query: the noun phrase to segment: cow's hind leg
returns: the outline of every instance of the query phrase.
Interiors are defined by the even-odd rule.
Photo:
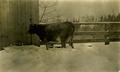
[[[69,45],[73,48],[74,48],[72,40],[71,42],[70,40]]]
[[[46,46],[46,50],[48,50],[49,45],[49,41],[48,43],[47,39],[44,39],[44,43]]]
[[[72,48],[74,48],[73,43],[73,37],[70,37],[69,44]]]
[[[73,44],[73,40],[71,38],[69,41],[69,47],[70,45],[73,49],[74,48]]]
[[[66,43],[65,38],[61,38],[61,42],[62,48],[66,48]]]

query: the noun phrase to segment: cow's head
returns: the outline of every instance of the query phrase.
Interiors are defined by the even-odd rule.
[[[30,24],[29,28],[28,33],[33,34],[37,33],[36,32],[36,29],[37,25],[35,24]]]

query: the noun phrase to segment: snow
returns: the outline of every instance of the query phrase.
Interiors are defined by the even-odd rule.
[[[119,59],[119,55],[120,55],[119,51],[120,46],[120,42],[114,42],[109,44],[111,45],[104,45],[104,43],[103,42],[100,42],[96,43],[76,43],[74,44],[75,48],[73,50],[71,47],[67,46],[67,48],[49,48],[49,50],[46,50],[45,46],[38,47],[33,45],[19,46],[15,46],[5,47],[5,50],[0,51],[0,72],[117,72],[120,70],[119,63],[120,65]]]

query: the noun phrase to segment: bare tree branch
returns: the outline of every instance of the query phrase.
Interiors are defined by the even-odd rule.
[[[45,7],[41,16],[40,21],[41,22],[45,14],[45,12],[47,8]]]
[[[56,11],[56,9],[54,8],[57,4],[57,1],[51,2],[52,1],[43,0],[45,1],[40,0],[39,4],[40,10],[41,8],[40,12],[42,12],[40,18],[40,22],[42,22],[42,20],[43,20],[45,16],[47,16]],[[48,18],[47,17],[47,19],[48,19]]]
[[[45,13],[47,15],[51,13],[56,11],[56,9],[54,9]]]

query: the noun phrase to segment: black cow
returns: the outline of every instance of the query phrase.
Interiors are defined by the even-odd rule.
[[[42,42],[46,43],[46,47],[48,50],[47,44],[52,41],[57,41],[58,38],[61,42],[62,47],[65,48],[66,48],[66,42],[69,42],[69,45],[73,48],[74,48],[73,45],[73,35],[75,28],[73,24],[74,23],[68,22],[63,22],[59,23],[46,24],[42,25],[44,24],[31,24],[29,29],[29,33],[32,34],[37,34]]]

